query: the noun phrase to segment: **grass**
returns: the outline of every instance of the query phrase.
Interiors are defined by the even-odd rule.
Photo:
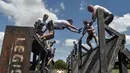
[[[113,69],[111,73],[119,73],[119,70],[118,69],[114,69],[114,71]],[[56,69],[54,69],[54,73],[56,73]],[[66,70],[64,70],[64,73],[66,73]],[[128,73],[130,73],[130,70],[128,70]]]
[[[119,70],[117,69],[115,69],[111,72],[114,73],[119,73]],[[130,73],[130,70],[128,70],[128,73]]]

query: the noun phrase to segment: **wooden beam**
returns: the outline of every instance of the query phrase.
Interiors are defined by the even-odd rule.
[[[98,31],[99,45],[99,50],[100,54],[99,52],[100,56],[99,54],[100,58],[100,62],[99,60],[100,64],[100,73],[106,73],[107,68],[106,63],[107,65],[106,61],[107,63],[105,51],[106,49],[105,50],[106,45],[105,34],[104,21],[104,15],[103,10],[99,8],[97,11],[97,19],[98,27]]]
[[[106,25],[104,25],[105,29],[109,30],[111,32],[117,36],[120,36],[120,33],[116,31],[110,27]]]
[[[45,44],[44,45],[42,41],[36,34],[35,32],[33,35],[33,36],[36,41],[37,43],[38,41],[38,43],[42,48],[43,51],[43,48],[46,53],[48,51],[46,50],[48,49],[44,48]]]
[[[122,53],[120,51],[118,55],[119,63],[119,73],[128,73],[127,68],[126,56]]]
[[[81,44],[81,48],[87,52],[89,51],[87,48],[82,45]]]
[[[113,50],[113,46],[117,43],[117,39],[119,38],[115,38],[113,39],[108,42],[107,42],[106,46],[107,44],[106,49],[106,54],[107,56],[111,54],[109,53]]]
[[[98,52],[99,54],[98,49],[100,48],[96,49],[89,53],[84,61],[83,66],[81,72],[82,73],[90,73],[95,63],[99,57]]]
[[[108,62],[107,71],[109,73],[112,71],[113,67],[118,56],[119,51],[123,49],[123,48],[126,46],[122,43],[125,38],[124,35],[122,35],[118,37],[117,41],[110,52],[107,57],[108,58]]]
[[[123,49],[121,52],[125,55],[128,60],[130,61],[130,51],[127,49]]]
[[[78,43],[79,44],[78,51],[79,52],[78,55],[78,61],[79,59],[78,65],[78,69],[81,70],[82,68],[82,48],[81,47],[82,43],[82,39],[80,39]]]

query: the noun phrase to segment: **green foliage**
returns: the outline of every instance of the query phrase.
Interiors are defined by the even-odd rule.
[[[130,62],[128,62],[127,68],[130,69]]]
[[[54,68],[57,69],[66,69],[67,65],[63,60],[57,60],[54,65]]]

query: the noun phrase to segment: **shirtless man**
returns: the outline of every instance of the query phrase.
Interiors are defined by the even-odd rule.
[[[97,13],[96,15],[97,11],[98,7],[99,8],[103,10],[104,16],[104,21],[106,25],[108,25],[113,21],[114,17],[112,13],[107,9],[105,7],[98,5],[96,5],[92,6],[94,5],[90,5],[87,7],[88,11],[92,13],[92,21],[90,23],[91,26],[96,19],[97,17]],[[106,29],[107,33],[111,36],[113,35],[110,31]]]
[[[98,42],[97,35],[96,35],[94,27],[92,25],[90,26],[88,21],[86,20],[84,20],[83,23],[85,27],[84,27],[82,35],[86,32],[84,31],[87,31],[88,35],[86,42],[89,46],[91,51],[93,48],[90,42],[92,39],[93,38],[94,38],[97,45]]]

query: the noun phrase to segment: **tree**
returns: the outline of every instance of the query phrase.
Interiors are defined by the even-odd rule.
[[[67,64],[62,60],[57,60],[54,65],[54,68],[57,69],[66,69]]]

